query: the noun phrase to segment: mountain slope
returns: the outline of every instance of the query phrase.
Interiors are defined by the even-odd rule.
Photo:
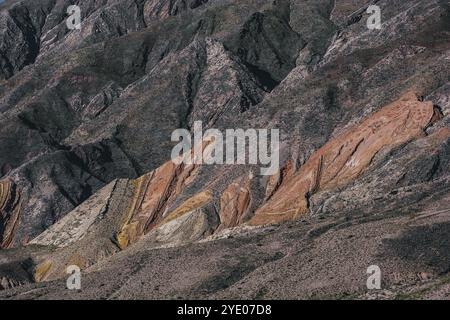
[[[368,1],[328,0],[313,1],[265,0],[221,1],[175,0],[33,1],[8,1],[0,7],[0,247],[0,277],[3,297],[22,298],[52,297],[119,298],[242,298],[372,297],[365,287],[366,268],[375,263],[383,269],[386,297],[414,296],[448,298],[448,253],[450,128],[450,5],[445,1],[373,1],[382,9],[382,29],[370,30],[366,27]],[[172,147],[171,133],[180,127],[192,131],[195,121],[202,121],[205,129],[280,129],[280,171],[269,177],[260,176],[256,165],[222,165],[174,164],[170,159]],[[87,278],[82,294],[64,290],[67,265],[80,265]],[[82,30],[68,30],[65,25],[65,10],[70,2],[81,5]],[[123,269],[113,282],[108,275]]]

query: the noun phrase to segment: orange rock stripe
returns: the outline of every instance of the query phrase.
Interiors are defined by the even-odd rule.
[[[347,184],[360,176],[363,171],[369,167],[375,156],[379,151],[385,148],[390,149],[424,135],[424,130],[431,122],[435,114],[433,104],[429,102],[419,102],[414,93],[409,92],[399,100],[387,106],[363,120],[360,124],[354,126],[330,141],[314,153],[311,157],[297,173],[280,186],[268,202],[259,209],[251,220],[249,224],[258,225],[280,222],[293,219],[302,214],[308,213],[308,202],[311,195],[321,190],[332,189]]]

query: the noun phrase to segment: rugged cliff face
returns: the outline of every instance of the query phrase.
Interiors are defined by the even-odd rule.
[[[39,297],[169,298],[180,297],[274,298],[415,296],[448,298],[450,192],[450,7],[447,1],[247,0],[77,0],[8,1],[0,5],[0,248],[0,288],[2,297],[36,297],[27,290],[41,281]],[[271,176],[260,176],[258,165],[178,164],[170,160],[172,148],[171,133],[178,128],[193,131],[194,121],[202,121],[204,129],[280,129],[280,169]],[[83,292],[74,293],[61,287],[69,264],[84,269]],[[367,293],[365,271],[373,263],[383,268],[385,292]],[[81,30],[68,30],[66,8],[73,3],[81,7]],[[382,28],[373,30],[367,28],[367,6],[377,4],[381,10]]]

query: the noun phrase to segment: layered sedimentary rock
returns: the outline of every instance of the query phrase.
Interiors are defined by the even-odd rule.
[[[173,161],[169,161],[157,169],[133,181],[134,195],[127,210],[126,217],[122,230],[118,233],[116,237],[118,245],[122,249],[135,242],[146,233],[163,220],[167,211],[169,205],[192,180],[195,176],[197,169],[197,165],[193,164],[187,165],[183,163],[178,164]],[[196,202],[194,198],[190,203],[186,204],[165,218],[171,220],[191,209],[194,209]],[[200,203],[205,200],[198,196]],[[206,194],[203,198],[209,198]]]
[[[165,208],[167,200],[171,195],[172,189],[178,176],[180,168],[172,162],[171,161],[147,175],[145,175],[134,182],[135,184],[134,196],[127,214],[126,221],[122,229],[117,236],[118,245],[123,249],[131,243],[136,242],[153,224],[157,222]]]
[[[111,182],[106,186],[84,203],[71,212],[46,231],[31,241],[28,246],[32,252],[37,251],[32,248],[42,248],[35,253],[30,255],[30,266],[27,271],[34,280],[38,282],[58,278],[66,274],[66,268],[71,265],[76,265],[83,270],[96,263],[107,258],[120,250],[114,236],[121,230],[126,219],[126,214],[133,198],[134,185],[132,180],[122,179]]]
[[[376,0],[382,11],[382,30],[368,30],[366,9],[371,1],[328,0],[306,1],[273,0],[207,1],[200,0],[78,1],[82,14],[82,30],[70,30],[65,26],[67,0],[19,0],[0,4],[0,189],[0,289],[7,290],[2,297],[45,297],[150,298],[166,297],[291,298],[364,296],[366,266],[380,262],[387,285],[400,284],[420,291],[422,278],[431,279],[428,285],[442,293],[448,284],[448,195],[450,191],[450,85],[450,6],[444,1]],[[172,148],[171,133],[176,129],[192,130],[194,121],[202,121],[204,129],[280,129],[280,172],[270,177],[257,176],[258,165],[192,165],[170,162]],[[83,291],[76,293],[58,289],[69,265],[78,265],[83,271]],[[37,292],[29,282],[43,282]]]
[[[191,197],[173,211],[168,214],[158,225],[145,236],[145,242],[149,242],[154,244],[154,246],[175,246],[193,242],[204,238],[212,234],[217,230],[220,220],[212,203],[213,198],[210,192],[206,191]]]
[[[19,223],[20,215],[20,193],[13,181],[9,180],[0,180],[0,185],[0,248],[7,248],[10,246],[12,239],[14,235],[15,229]]]
[[[420,102],[413,92],[409,92],[399,100],[385,107],[364,120],[359,124],[350,128],[344,133],[334,138],[314,153],[299,171],[282,184],[268,202],[259,209],[250,223],[254,225],[278,222],[294,219],[308,212],[309,204],[309,198],[320,190],[333,189],[343,186],[358,178],[361,173],[368,168],[376,154],[381,151],[388,152],[404,143],[424,135],[425,129],[439,119],[438,111],[434,107],[432,102]]]
[[[109,202],[117,183],[114,181],[100,190],[96,196],[97,197],[92,197],[85,202],[82,207],[78,207],[44,232],[30,242],[31,245],[36,244],[41,245],[61,247],[65,247],[83,238],[94,223],[102,219],[102,215],[106,213],[109,209]]]
[[[245,178],[241,178],[231,184],[226,188],[221,196],[220,201],[220,211],[221,229],[226,228],[230,228],[235,227],[242,223],[246,213],[250,206],[251,198],[250,179],[246,177]]]

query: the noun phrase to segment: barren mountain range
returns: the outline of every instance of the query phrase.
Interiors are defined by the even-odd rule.
[[[0,7],[0,299],[450,299],[450,5],[448,0],[6,0]],[[180,164],[171,161],[172,131],[182,128],[192,130],[195,121],[201,121],[206,129],[280,129],[280,169],[271,176],[260,176],[258,165]],[[82,270],[82,290],[66,289],[67,267],[74,264]],[[368,266],[379,266],[382,276],[381,290],[367,290]],[[70,4],[81,8],[81,29],[70,30],[66,23]],[[381,10],[381,29],[367,28],[368,6],[377,5]]]

